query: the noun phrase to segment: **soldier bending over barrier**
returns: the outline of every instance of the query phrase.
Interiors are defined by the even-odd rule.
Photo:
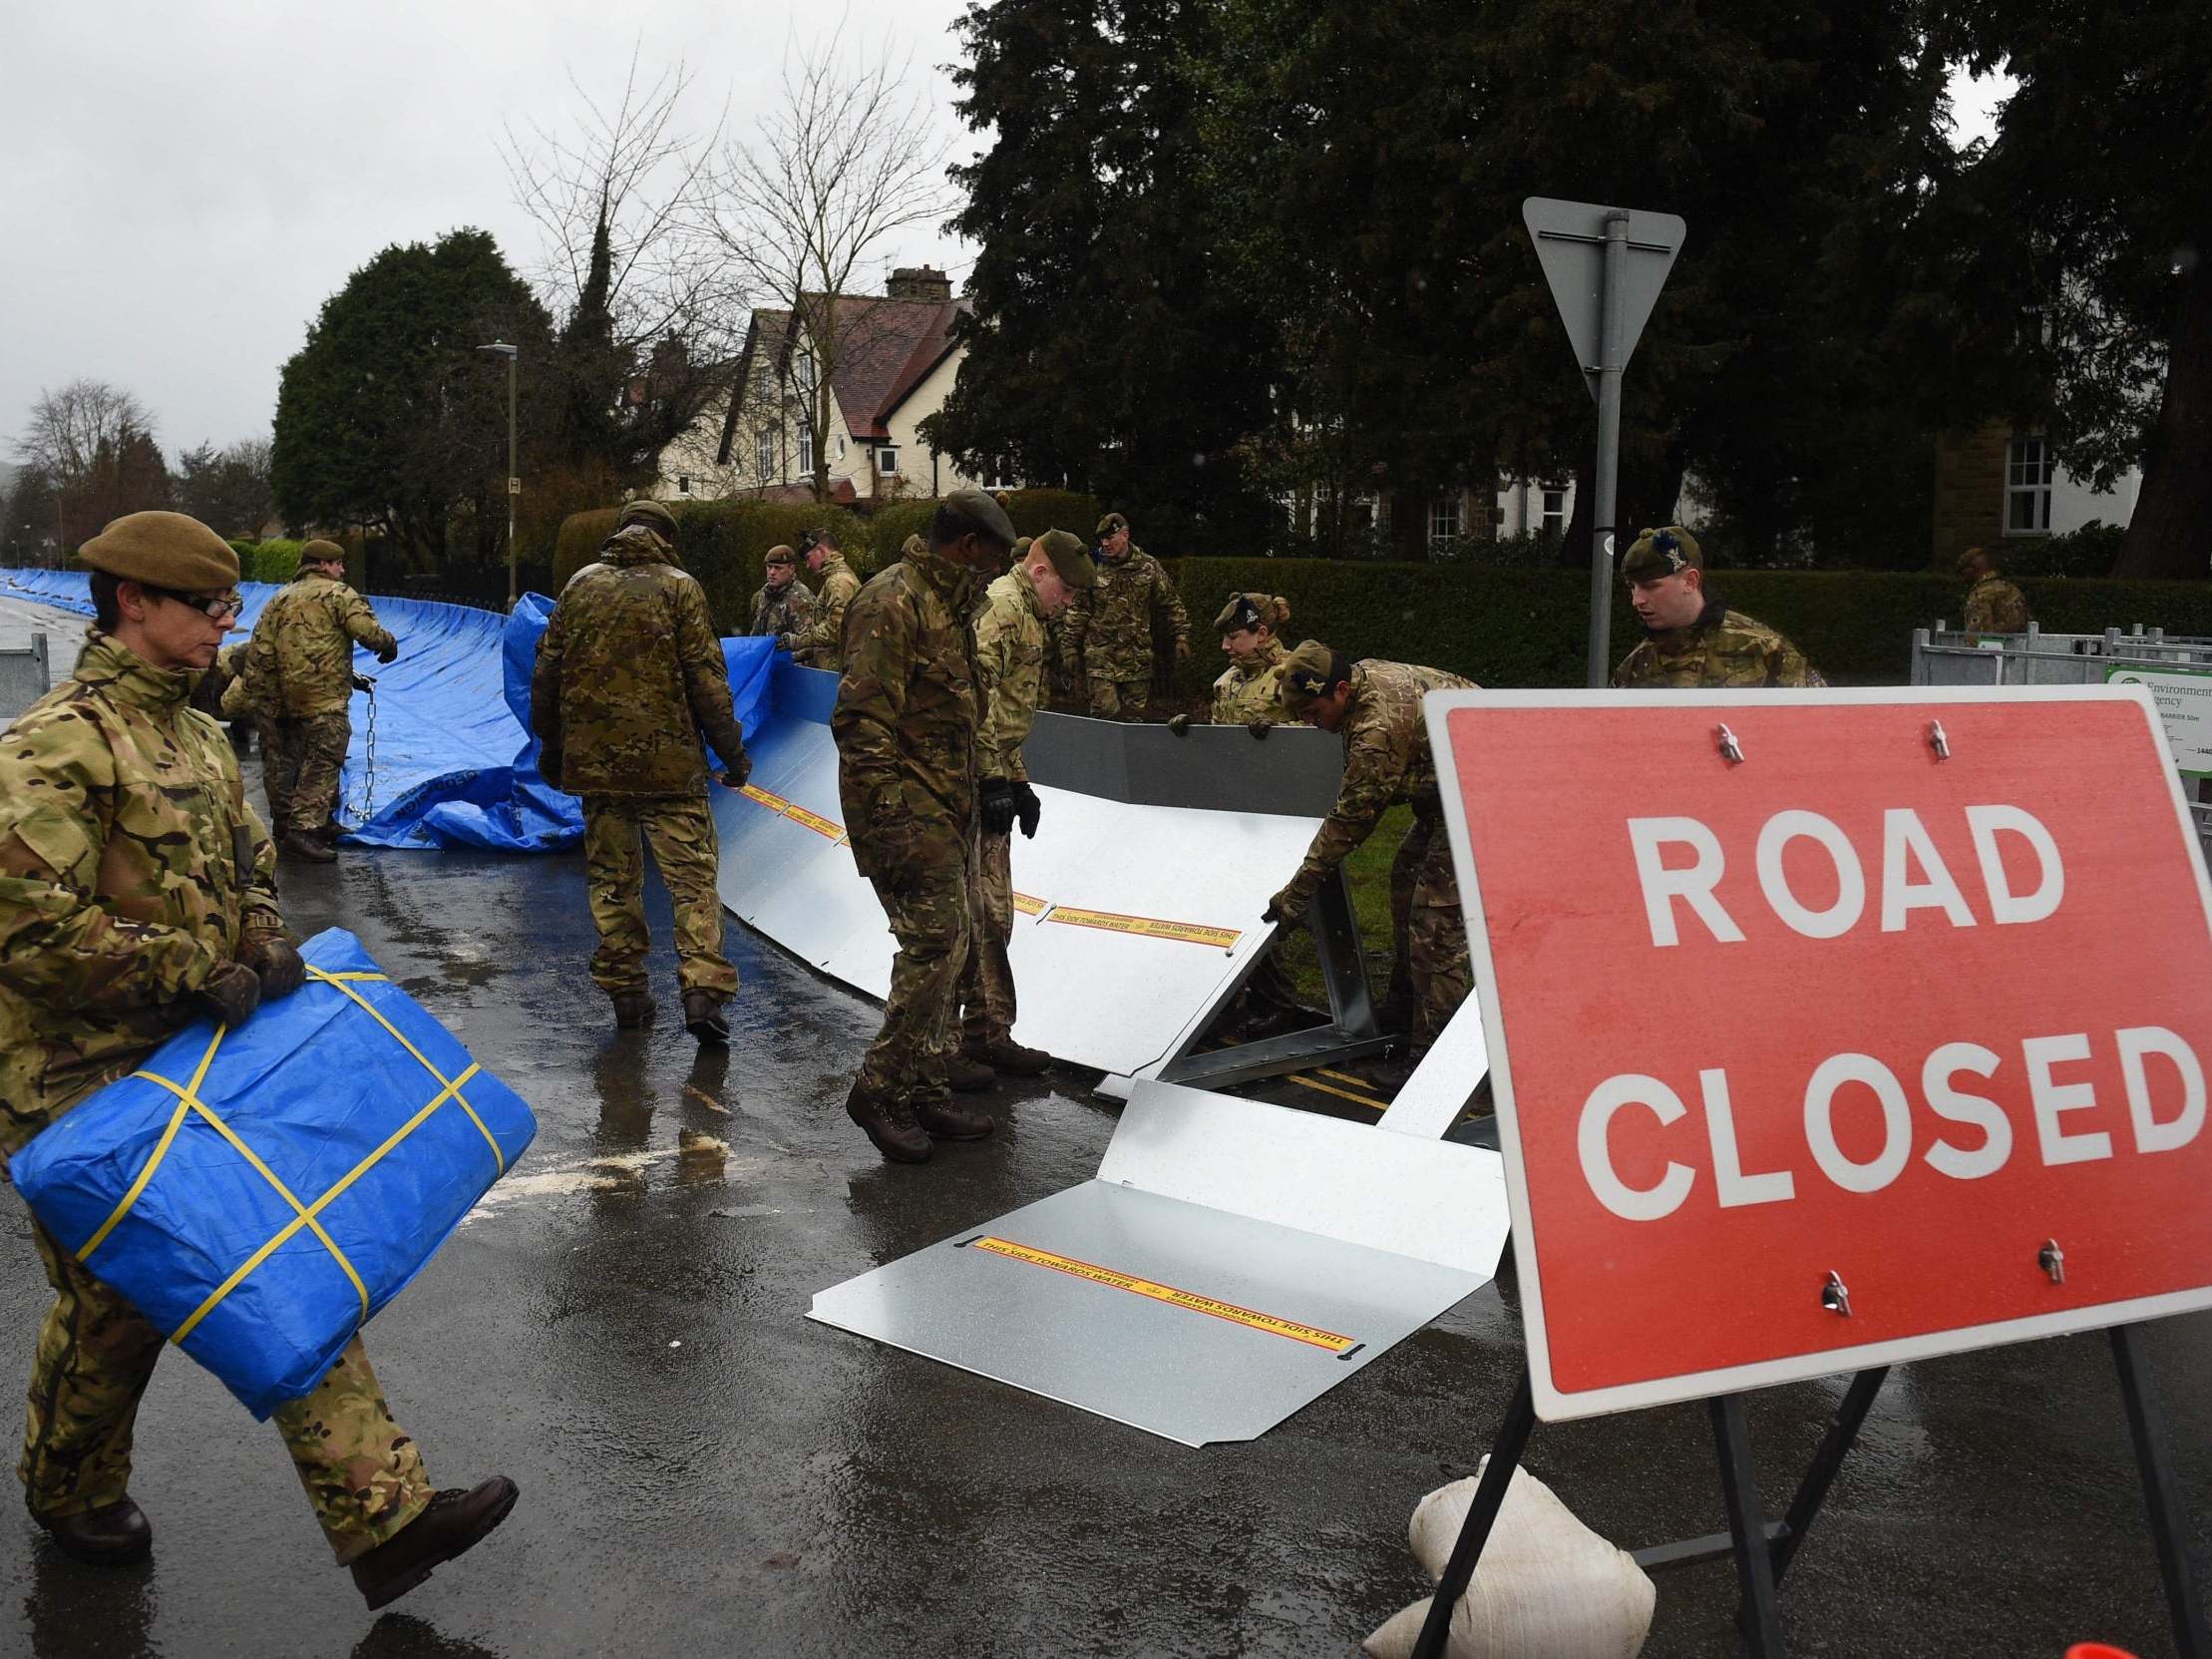
[[[956,989],[970,941],[968,867],[975,830],[976,666],[967,617],[974,578],[1002,570],[1015,537],[1003,510],[984,493],[957,491],[936,508],[925,551],[912,552],[873,579],[854,600],[845,628],[846,664],[831,725],[839,753],[841,802],[856,865],[874,887],[899,944],[882,1029],[866,1055],[847,1103],[848,1112],[887,1159],[920,1163],[932,1156],[932,1138],[980,1139],[995,1127],[988,1116],[951,1105],[945,1064]]]
[[[235,1027],[264,1000],[291,996],[306,974],[276,905],[274,848],[247,804],[234,753],[215,721],[185,703],[238,614],[236,555],[211,529],[182,514],[146,511],[116,520],[80,551],[91,568],[96,619],[73,675],[15,721],[0,757],[0,1162],[101,1087],[139,1067],[169,1037],[204,1015]],[[36,1222],[32,1235],[56,1297],[34,1351],[21,1474],[30,1514],[68,1556],[100,1565],[138,1561],[152,1551],[152,1526],[129,1492],[133,1428],[140,1400],[166,1347],[164,1335]],[[498,1475],[467,1491],[432,1491],[417,1443],[395,1423],[358,1335],[312,1394],[279,1407],[273,1417],[325,1535],[372,1610],[398,1598],[499,1526],[517,1498],[516,1484]]]
[[[726,1044],[730,1034],[721,1009],[737,994],[738,973],[721,950],[723,915],[717,889],[718,839],[707,795],[708,770],[701,734],[723,762],[716,779],[726,788],[741,788],[750,772],[723,657],[702,590],[675,557],[675,517],[657,500],[628,503],[596,562],[579,570],[564,588],[540,643],[532,684],[532,722],[543,744],[541,772],[553,786],[582,797],[587,894],[600,943],[591,960],[591,976],[611,1000],[617,1029],[641,1029],[654,1013],[644,965],[650,941],[643,905],[643,842],[658,865],[672,900],[684,1024],[699,1041]]]

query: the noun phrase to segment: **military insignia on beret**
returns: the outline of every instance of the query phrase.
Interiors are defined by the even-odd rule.
[[[1325,676],[1316,670],[1301,667],[1290,672],[1287,677],[1288,683],[1301,695],[1318,696]]]
[[[1687,567],[1687,561],[1681,553],[1679,540],[1671,529],[1661,529],[1654,536],[1652,543],[1654,550],[1665,556],[1670,572],[1678,573]]]

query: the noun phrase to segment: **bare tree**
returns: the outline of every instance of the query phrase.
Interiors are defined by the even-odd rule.
[[[640,80],[639,48],[634,50],[618,101],[597,100],[570,75],[576,108],[565,133],[533,123],[526,134],[509,127],[502,148],[516,197],[543,231],[542,260],[531,275],[558,326],[564,458],[572,467],[607,463],[618,471],[641,466],[693,422],[720,384],[745,314],[744,293],[715,243],[701,231],[692,206],[722,137],[724,118],[696,134],[681,125],[681,110],[695,77],[680,60],[646,83]]]
[[[832,390],[841,366],[871,346],[869,335],[878,309],[840,305],[865,263],[899,230],[943,219],[954,206],[946,174],[951,139],[910,80],[913,57],[847,47],[844,23],[808,50],[786,49],[780,104],[757,121],[753,139],[729,141],[703,180],[701,221],[756,299],[791,313],[799,416],[811,436],[815,499],[828,500]]]
[[[57,519],[56,536],[65,553],[113,518],[141,508],[167,505],[170,487],[166,465],[153,441],[154,419],[132,393],[102,381],[82,377],[57,390],[43,390],[31,406],[28,424],[14,446],[19,459],[52,484]]]

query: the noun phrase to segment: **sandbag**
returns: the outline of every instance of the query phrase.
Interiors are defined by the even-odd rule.
[[[132,1074],[97,1091],[13,1156],[12,1178],[46,1231],[223,1384],[258,1418],[314,1389],[354,1335],[418,1273],[482,1195],[533,1141],[536,1119],[519,1095],[476,1066],[460,1042],[382,973],[351,933],[331,928],[303,946],[309,981],[232,1031],[204,1019],[177,1034]]]
[[[1584,1525],[1543,1482],[1517,1467],[1468,1589],[1453,1613],[1446,1650],[1449,1659],[1635,1659],[1647,1639],[1656,1603],[1656,1586],[1632,1557]],[[1481,1473],[1430,1492],[1417,1505],[1408,1528],[1411,1551],[1432,1579],[1440,1579],[1473,1501]],[[1362,1650],[1375,1659],[1409,1659],[1431,1605],[1426,1598],[1399,1612],[1367,1638]]]

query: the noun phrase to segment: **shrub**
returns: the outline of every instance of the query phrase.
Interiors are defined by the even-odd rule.
[[[299,551],[305,545],[302,540],[276,538],[261,542],[254,547],[249,580],[279,584],[290,581],[297,573]],[[247,574],[241,559],[241,575]]]
[[[841,508],[745,501],[683,502],[669,503],[679,526],[677,549],[684,566],[704,587],[715,625],[723,634],[738,631],[749,622],[751,595],[762,585],[764,556],[771,547],[782,544],[797,546],[807,528],[832,528],[850,560],[864,573],[869,567],[869,532],[851,512]],[[573,514],[561,523],[556,541],[552,581],[555,595],[580,568],[591,562],[613,529],[618,510],[609,508]]]
[[[2055,536],[2002,541],[1993,547],[2006,576],[2016,581],[2032,578],[2105,578],[2114,567],[2125,539],[2125,528],[2092,521],[2077,530]]]

